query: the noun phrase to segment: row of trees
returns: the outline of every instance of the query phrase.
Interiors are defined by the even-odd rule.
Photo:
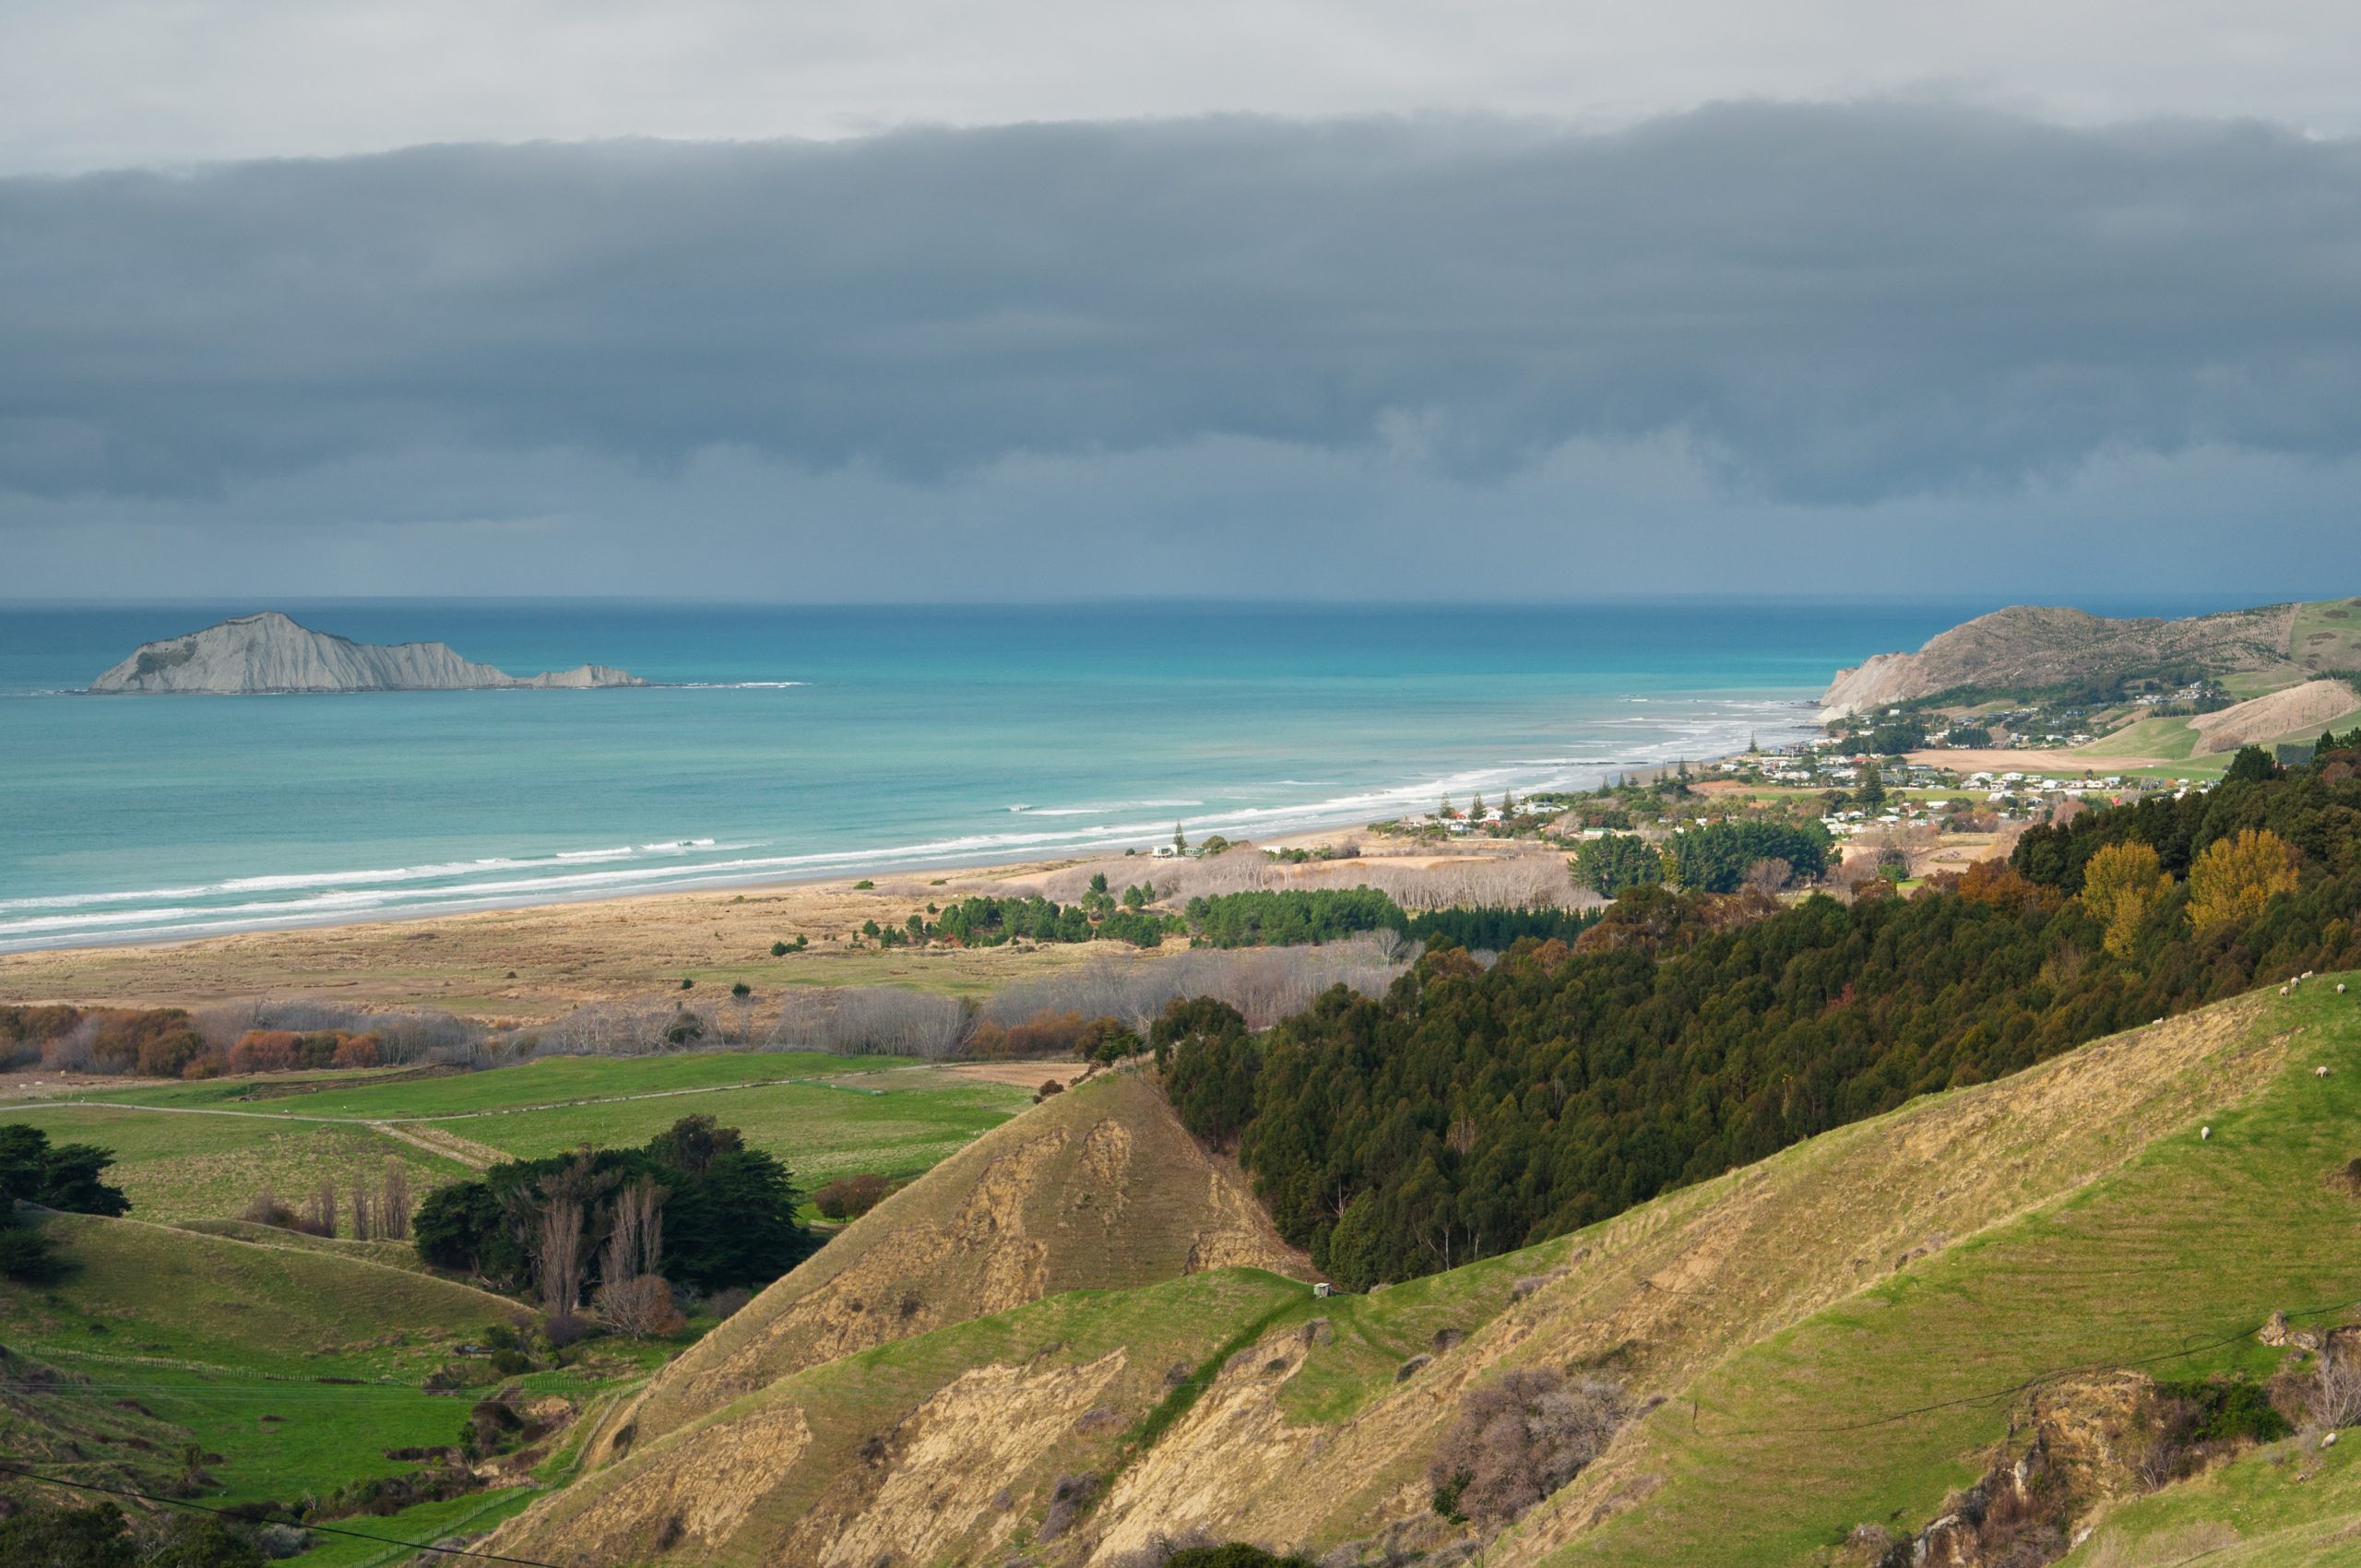
[[[2361,735],[2296,772],[2226,782],[2209,794],[2095,812],[2022,839],[2013,859],[1933,879],[1918,893],[1784,905],[1750,890],[1728,896],[1636,885],[1574,944],[1521,942],[1488,970],[1453,948],[1435,947],[1378,999],[1335,992],[1260,1035],[1232,1010],[1202,1002],[1177,1010],[1153,1032],[1180,1114],[1202,1137],[1234,1146],[1282,1230],[1341,1282],[1358,1286],[1436,1270],[1562,1232],[1928,1092],[2007,1075],[2086,1040],[2304,970],[2361,966]]]
[[[352,1240],[409,1240],[414,1206],[407,1164],[397,1157],[387,1157],[378,1178],[355,1174],[342,1196],[334,1179],[323,1177],[299,1209],[282,1202],[268,1184],[260,1190],[241,1216],[246,1220],[329,1239],[342,1234]]]
[[[1136,946],[1155,946],[1179,926],[1167,917],[1144,913],[1142,889],[1126,890],[1134,900],[1121,909],[1115,906],[1101,875],[1084,901],[1062,905],[1037,895],[1010,897],[971,895],[943,909],[936,921],[922,923],[919,934],[955,939],[970,947],[997,945],[1021,938],[1041,943],[1079,943],[1098,940],[1122,941]]]
[[[1633,887],[1668,882],[1693,892],[1734,893],[1751,880],[1782,885],[1791,879],[1816,879],[1826,873],[1833,839],[1818,821],[1795,822],[1761,817],[1711,823],[1673,833],[1658,846],[1634,835],[1610,834],[1582,843],[1572,863],[1576,879],[1610,899]]]
[[[1281,946],[1326,942],[1377,929],[1405,930],[1409,917],[1382,890],[1362,888],[1244,892],[1193,897],[1184,906],[1183,915],[1193,940],[1214,947]]]
[[[488,1035],[482,1025],[443,1013],[370,1013],[333,1004],[292,1002],[215,1006],[193,1011],[183,1008],[84,1008],[65,1004],[0,1004],[0,1071],[36,1064],[55,1071],[196,1078],[235,1074],[426,1063],[480,1065],[487,1059]]]
[[[1501,946],[1522,935],[1572,936],[1585,919],[1551,904],[1443,908],[1413,917],[1388,893],[1377,887],[1252,890],[1192,896],[1178,919],[1142,911],[1150,891],[1142,885],[1126,889],[1122,907],[1115,906],[1100,876],[1082,902],[1062,906],[1038,896],[1010,898],[979,896],[964,898],[946,909],[924,932],[955,936],[970,944],[991,945],[1022,936],[1039,942],[1074,942],[1114,938],[1153,947],[1168,933],[1186,932],[1196,944],[1226,949],[1326,943],[1366,932],[1398,931],[1419,940],[1442,932],[1491,933],[1495,939],[1472,944]],[[1091,913],[1094,897],[1104,907]]]
[[[554,1324],[572,1324],[586,1300],[596,1299],[602,1320],[631,1332],[665,1332],[646,1325],[667,1321],[673,1285],[705,1293],[765,1284],[789,1271],[819,1244],[796,1218],[798,1196],[789,1171],[769,1154],[746,1146],[742,1134],[706,1116],[690,1116],[637,1148],[598,1150],[492,1166],[479,1179],[437,1190],[419,1208],[413,1230],[420,1256],[433,1265],[476,1275],[499,1289],[534,1292]]]

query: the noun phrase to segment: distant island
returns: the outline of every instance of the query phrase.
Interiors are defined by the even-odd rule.
[[[88,690],[93,694],[255,695],[498,689],[582,689],[645,686],[649,683],[598,663],[522,678],[463,658],[443,642],[372,645],[306,628],[281,612],[268,612],[227,620],[187,636],[148,643],[98,677]]]

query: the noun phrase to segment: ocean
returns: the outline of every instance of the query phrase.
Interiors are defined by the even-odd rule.
[[[227,931],[1055,855],[1208,837],[1251,837],[1429,809],[1441,798],[1594,785],[1619,769],[1796,739],[1811,730],[1811,701],[1840,665],[1921,641],[1988,605],[1681,602],[1483,608],[1196,605],[833,608],[623,604],[345,601],[323,604],[0,607],[0,950],[195,936]],[[306,625],[374,643],[434,639],[519,674],[599,661],[662,683],[649,689],[230,697],[68,695],[139,645],[258,608],[282,608]]]

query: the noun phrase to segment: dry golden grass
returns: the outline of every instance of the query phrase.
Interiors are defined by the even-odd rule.
[[[851,950],[845,940],[867,920],[895,925],[956,893],[919,876],[865,892],[844,881],[752,889],[687,893],[459,914],[419,921],[239,933],[184,943],[0,955],[0,1002],[65,1001],[87,1004],[193,1006],[259,999],[311,998],[368,1007],[433,1006],[481,1018],[544,1020],[582,1003],[635,997],[676,987],[683,977],[723,991],[741,980],[765,993],[781,986],[901,984],[955,995],[979,994],[1085,962],[1090,946]],[[964,887],[1021,881],[1056,868],[1049,862],[943,874]],[[809,936],[811,950],[773,958],[772,944]]]
[[[1160,1093],[1139,1073],[1104,1074],[996,1128],[889,1198],[667,1368],[650,1387],[635,1416],[640,1438],[654,1437],[814,1363],[1068,1290],[1137,1286],[1205,1269],[1247,1266],[1308,1276],[1308,1265],[1283,1243],[1233,1168],[1206,1155],[1183,1130]]]

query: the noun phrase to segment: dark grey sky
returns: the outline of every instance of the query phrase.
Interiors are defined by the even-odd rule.
[[[1057,598],[1093,592],[1541,599],[1620,591],[2348,591],[2361,435],[2361,142],[2248,121],[2172,118],[2081,125],[1994,108],[1894,101],[1720,105],[1600,130],[1453,116],[1323,121],[1233,118],[915,130],[821,142],[445,145],[358,156],[0,180],[0,594],[626,592],[785,598]]]

